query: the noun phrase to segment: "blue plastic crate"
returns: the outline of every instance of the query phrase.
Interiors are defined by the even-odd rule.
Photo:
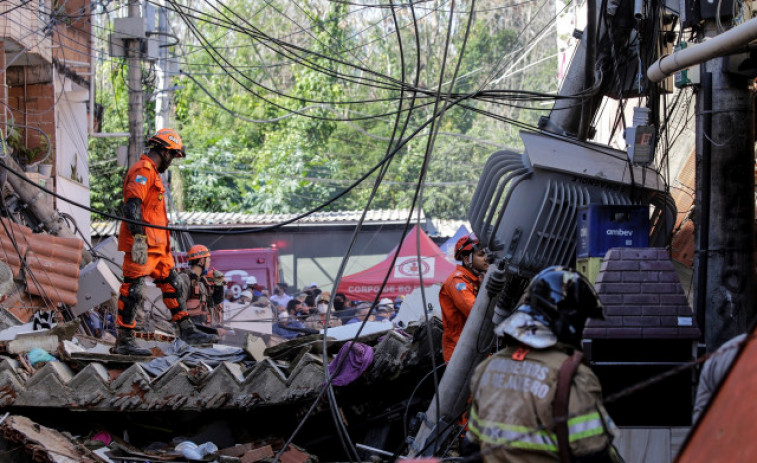
[[[580,258],[591,257],[603,257],[610,248],[621,247],[649,247],[649,206],[603,205],[595,204],[578,210],[576,256]]]

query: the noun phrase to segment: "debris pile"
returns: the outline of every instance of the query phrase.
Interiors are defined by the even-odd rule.
[[[297,338],[267,347],[260,337],[248,333],[243,348],[219,345],[208,348],[194,348],[168,336],[155,336],[137,341],[157,354],[148,358],[133,358],[110,354],[112,343],[77,333],[78,324],[77,320],[48,330],[32,330],[31,323],[0,331],[0,344],[4,352],[0,357],[0,404],[18,414],[2,428],[14,429],[30,417],[50,427],[49,434],[59,436],[58,430],[77,434],[77,430],[48,417],[52,409],[85,423],[81,412],[96,413],[102,428],[90,429],[77,422],[79,438],[66,439],[66,450],[48,446],[48,438],[41,442],[5,430],[6,439],[38,453],[43,449],[49,455],[36,461],[184,461],[188,454],[195,455],[213,447],[212,456],[201,456],[202,461],[258,461],[273,458],[311,405],[317,402],[316,415],[331,416],[324,394],[327,374],[342,386],[335,387],[344,420],[362,424],[360,418],[391,408],[390,403],[406,405],[409,390],[415,388],[417,379],[431,370],[432,357],[429,353],[426,324],[404,330],[389,329],[358,337],[356,342],[328,337],[325,342],[322,334]],[[117,435],[128,431],[129,420],[167,422],[166,429],[182,429],[174,423],[184,419],[181,414],[192,413],[194,420],[211,421],[202,417],[222,411],[230,415],[220,419],[229,423],[256,420],[261,416],[271,424],[247,432],[243,441],[217,442],[194,441],[176,452],[176,442],[156,453],[147,452],[154,444],[145,440],[128,446],[128,440],[108,438],[107,453],[96,450],[86,453],[83,444],[92,438],[95,431]],[[291,447],[279,456],[279,460],[295,462],[315,461],[306,443],[314,442],[320,450],[329,438],[309,430],[295,440],[303,449]],[[441,334],[440,323],[435,320],[430,331],[438,347]],[[372,404],[365,404],[363,391],[376,394]],[[332,434],[321,426],[320,433]],[[69,460],[60,459],[63,454],[70,455]],[[359,432],[369,434],[370,426]],[[315,422],[326,422],[316,416]]]

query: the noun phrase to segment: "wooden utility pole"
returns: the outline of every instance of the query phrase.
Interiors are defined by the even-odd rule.
[[[129,108],[128,107],[129,123],[129,140],[127,161],[128,167],[137,162],[142,152],[143,146],[144,131],[143,126],[143,95],[142,88],[141,51],[142,38],[127,39],[127,55],[129,68],[128,73]],[[129,18],[141,18],[141,5],[139,0],[130,0],[128,6]]]
[[[704,328],[707,351],[712,352],[724,342],[736,335],[745,332],[755,313],[754,300],[754,204],[754,110],[749,78],[732,72],[728,68],[729,57],[714,58],[702,65],[702,89],[697,95],[697,250],[695,267],[696,277],[696,306],[699,311],[704,310]],[[704,38],[711,38],[718,34],[715,19],[709,19],[704,23]]]

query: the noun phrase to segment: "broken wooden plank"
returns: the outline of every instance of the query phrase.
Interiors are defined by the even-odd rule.
[[[34,456],[35,461],[55,463],[104,463],[105,461],[86,448],[73,442],[63,434],[53,429],[42,426],[23,416],[15,415],[8,417],[0,426],[3,436],[7,440],[24,445]]]

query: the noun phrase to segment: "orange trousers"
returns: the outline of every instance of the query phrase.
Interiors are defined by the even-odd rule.
[[[171,313],[172,320],[176,322],[188,316],[182,291],[177,274],[174,269],[174,260],[170,253],[148,253],[148,258],[146,263],[142,265],[135,263],[131,257],[131,253],[125,252],[123,266],[122,265],[124,281],[121,286],[118,303],[118,313],[116,323],[118,327],[136,329],[136,310],[141,303],[144,277],[149,276],[155,280],[155,284],[161,289],[164,303]]]

